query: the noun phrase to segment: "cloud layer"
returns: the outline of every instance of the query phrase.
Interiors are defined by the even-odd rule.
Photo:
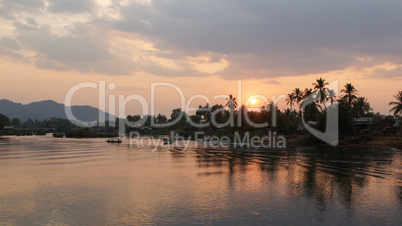
[[[67,71],[94,72],[104,74],[130,75],[140,71],[162,76],[200,76],[217,75],[227,79],[266,78],[270,81],[279,76],[313,74],[364,66],[371,67],[385,63],[402,64],[402,25],[400,27],[402,2],[398,1],[359,0],[351,1],[342,0],[329,2],[316,0],[280,1],[255,0],[251,1],[235,0],[191,0],[147,1],[61,0],[1,0],[0,13],[3,25],[12,27],[11,31],[0,35],[0,54],[21,61],[30,62],[41,68]],[[396,73],[388,69],[383,77],[394,77]],[[376,70],[376,76],[381,76],[381,70]],[[395,70],[400,70],[398,65]]]

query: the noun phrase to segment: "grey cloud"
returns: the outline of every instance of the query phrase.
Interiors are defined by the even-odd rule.
[[[0,40],[0,45],[3,46],[4,46],[13,50],[20,50],[20,44],[14,39],[6,37],[5,37]]]
[[[373,72],[372,77],[392,78],[402,78],[402,66],[399,66],[392,70],[378,69]]]
[[[157,56],[184,61],[187,56],[207,55],[211,57],[210,62],[219,62],[222,57],[229,62],[229,67],[217,74],[226,79],[259,78],[270,78],[289,75],[300,75],[314,73],[323,73],[361,64],[356,57],[372,57],[371,65],[386,62],[402,63],[402,27],[400,26],[402,1],[355,0],[324,1],[312,0],[288,1],[258,0],[249,1],[239,0],[205,0],[201,1],[179,0],[155,0],[149,5],[140,4],[134,0],[130,6],[123,6],[117,1],[113,1],[112,9],[119,11],[124,19],[112,22],[99,18],[86,24],[75,24],[67,36],[60,37],[51,33],[50,29],[45,26],[38,28],[34,18],[28,18],[25,24],[19,21],[13,22],[18,34],[17,40],[25,47],[38,52],[37,67],[59,70],[76,70],[84,72],[93,71],[106,74],[131,74],[141,70],[163,76],[206,76],[191,69],[191,65],[178,63],[184,70],[172,70],[153,63],[134,62],[130,59],[123,59],[109,53],[109,44],[101,34],[94,34],[90,26],[102,29],[117,30],[134,34],[155,44],[156,48],[163,51],[151,53]],[[96,5],[91,1],[51,0],[47,11],[68,15],[73,13],[90,12]],[[17,10],[40,10],[44,8],[43,1],[20,0],[16,1],[6,0],[0,10],[4,12],[5,6],[10,12]],[[13,15],[0,14],[4,17]]]
[[[27,12],[38,12],[45,9],[45,4],[43,0],[3,0],[1,1],[0,12],[0,17],[3,17],[4,19],[11,20],[15,20],[15,16],[13,15],[14,13]]]
[[[17,51],[15,51],[9,48],[3,47],[5,46],[0,46],[0,55],[1,55],[5,56],[10,57],[18,62],[26,63],[30,63],[29,59]]]
[[[7,20],[11,20],[12,21],[16,19],[14,15],[13,16],[13,12],[3,6],[1,7],[0,8],[0,17],[1,17]]]
[[[22,31],[30,31],[37,30],[37,27],[36,26],[32,26],[27,24],[24,24],[18,21],[17,21],[13,23],[13,25],[17,30]]]
[[[48,11],[56,13],[79,13],[90,12],[93,8],[94,4],[94,0],[49,0],[49,6],[47,9]]]
[[[36,8],[42,9],[46,6],[45,5],[43,0],[2,0],[3,4],[8,5],[13,5],[17,7],[20,7],[25,9]]]
[[[195,72],[185,63],[177,63],[181,66],[186,69],[178,71],[165,68],[156,62],[144,61],[135,62],[130,58],[123,58],[113,55],[109,51],[110,47],[108,41],[101,38],[103,34],[94,32],[90,34],[86,31],[91,30],[91,24],[82,24],[76,23],[73,29],[69,30],[69,34],[65,36],[59,36],[51,33],[51,28],[47,24],[40,27],[31,26],[18,22],[14,22],[14,26],[18,32],[17,41],[10,38],[4,38],[0,42],[2,44],[16,48],[21,44],[26,48],[36,52],[36,56],[33,58],[36,66],[42,69],[52,69],[58,71],[77,71],[85,73],[93,72],[111,75],[127,75],[134,74],[139,71],[145,71],[156,75],[165,76],[200,76],[203,74]],[[176,57],[171,54],[165,53],[159,55],[163,57]]]
[[[53,61],[52,60],[41,57],[40,57],[36,59],[35,64],[36,67],[42,69],[50,69],[58,71],[67,71],[71,70],[64,65]]]
[[[17,61],[25,63],[29,63],[29,59],[21,54],[19,51],[21,48],[20,44],[15,40],[11,38],[10,38],[5,37],[0,40],[0,55],[11,57]]]
[[[38,53],[38,66],[42,67],[53,68],[56,70],[63,70],[66,68],[72,70],[76,70],[84,72],[89,72],[96,69],[96,64],[101,64],[111,59],[111,56],[108,50],[108,45],[100,38],[76,31],[82,29],[78,23],[73,31],[72,30],[73,35],[68,35],[61,37],[53,34],[52,35],[48,26],[44,25],[34,30],[27,30],[25,29],[19,30],[19,34],[17,40],[25,46],[33,50]],[[53,62],[58,62],[57,64]]]
[[[40,29],[35,31],[26,36],[22,35],[19,36],[19,40],[35,48],[39,52],[44,54],[52,59],[64,62],[89,62],[100,61],[109,58],[110,54],[107,50],[107,45],[102,40],[95,37],[77,34],[60,37],[56,35],[51,34],[47,27],[43,26]]]
[[[262,83],[273,85],[280,85],[280,82],[277,81],[272,79],[273,80],[269,80]]]
[[[32,26],[37,26],[38,24],[34,18],[30,17],[26,18],[27,25],[28,24]]]
[[[130,7],[120,8],[126,19],[117,23],[112,26],[126,32],[135,32],[141,34],[145,37],[156,42],[158,48],[180,52],[189,55],[195,55],[205,52],[214,52],[218,54],[227,54],[231,60],[231,65],[240,65],[244,68],[265,72],[257,75],[245,74],[244,77],[257,76],[266,76],[267,71],[272,76],[306,73],[319,73],[344,68],[352,64],[356,56],[363,55],[370,55],[384,60],[391,59],[396,60],[400,59],[402,48],[399,38],[402,34],[400,23],[402,16],[398,9],[402,8],[402,2],[392,1],[387,2],[370,0],[346,1],[338,1],[334,2],[307,0],[303,1],[245,1],[239,0],[223,1],[208,0],[204,1],[154,1],[152,7],[135,4]],[[229,78],[233,72],[239,71],[232,67],[223,76]],[[151,25],[139,23],[141,19],[149,21]]]

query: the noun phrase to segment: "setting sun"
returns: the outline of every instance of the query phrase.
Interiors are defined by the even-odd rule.
[[[252,98],[254,99],[251,99],[250,103],[253,104],[255,104],[257,102],[256,98]]]

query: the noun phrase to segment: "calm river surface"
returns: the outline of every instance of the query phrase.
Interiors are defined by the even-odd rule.
[[[165,147],[152,151],[153,147],[129,147],[127,138],[122,144],[107,144],[104,139],[72,139],[71,138],[35,137],[12,137],[0,140],[0,225],[53,225],[168,224],[286,224],[310,225],[315,224],[402,224],[402,151],[386,149],[337,149],[299,148],[283,150],[260,150],[195,148],[193,143],[185,152]]]

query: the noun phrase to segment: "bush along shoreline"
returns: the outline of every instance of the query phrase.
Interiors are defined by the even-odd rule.
[[[69,131],[71,132],[61,133],[53,133],[53,137],[57,137],[60,138],[64,137],[69,138],[101,138],[118,137],[118,133],[114,131],[97,131],[91,128],[80,128],[80,129]]]

